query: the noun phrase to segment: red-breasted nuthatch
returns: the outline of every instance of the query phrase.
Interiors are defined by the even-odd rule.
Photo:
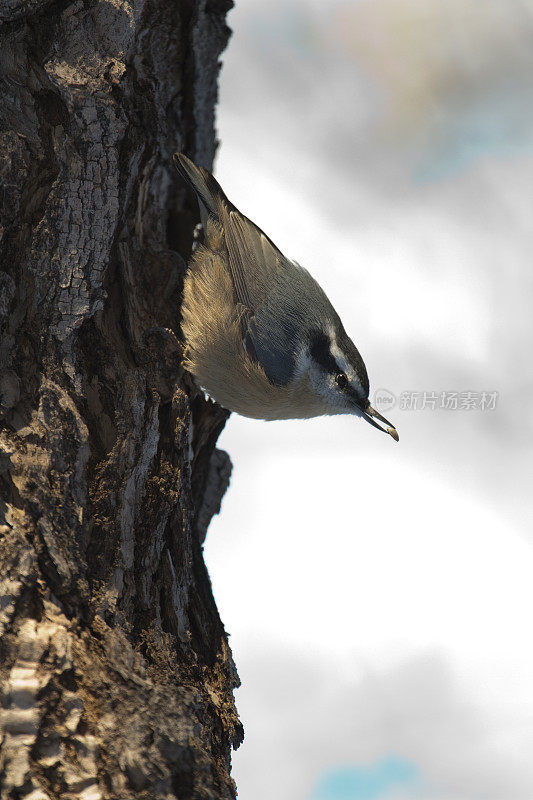
[[[320,286],[304,268],[286,258],[266,235],[228,200],[214,177],[202,167],[198,167],[182,154],[176,154],[174,159],[177,169],[197,195],[204,232],[204,244],[197,248],[190,262],[184,284],[181,325],[185,343],[184,365],[203,389],[224,407],[248,417],[269,420],[349,413],[362,417],[398,441],[396,429],[369,404],[369,382],[365,365],[357,349],[347,334],[338,315]],[[388,426],[381,428],[376,419]]]

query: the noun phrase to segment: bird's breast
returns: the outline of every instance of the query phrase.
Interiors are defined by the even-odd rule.
[[[192,373],[196,381],[209,395],[223,406],[244,416],[260,419],[306,418],[327,413],[320,398],[316,397],[306,375],[284,387],[270,383],[262,367],[249,356],[243,345],[239,311],[235,303],[233,289],[223,252],[215,252],[199,247],[192,260],[184,282],[181,326],[186,345],[186,358],[184,366]]]

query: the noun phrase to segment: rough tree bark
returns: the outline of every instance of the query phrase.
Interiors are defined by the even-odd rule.
[[[232,0],[4,0],[0,6],[0,180],[0,366],[0,512],[0,631],[2,798],[176,798],[180,800],[235,797],[229,752],[243,736],[232,698],[237,677],[203,560],[201,542],[229,480],[230,460],[214,447],[227,415],[221,408],[199,396],[180,369],[180,343],[165,327],[179,333],[179,298],[197,212],[170,163],[173,151],[182,150],[209,168],[215,152],[214,117],[220,54],[229,39],[224,17]]]

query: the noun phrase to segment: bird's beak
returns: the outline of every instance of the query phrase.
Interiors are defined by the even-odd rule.
[[[392,424],[371,406],[368,404],[364,410],[362,415],[371,425],[384,432],[388,433],[391,437],[397,441],[399,441],[399,437],[398,433]],[[373,418],[377,419],[384,423],[387,427],[385,429],[375,422]]]

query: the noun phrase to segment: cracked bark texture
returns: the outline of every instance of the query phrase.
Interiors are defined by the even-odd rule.
[[[5,0],[0,9],[0,550],[1,798],[34,799],[162,798],[184,800],[236,797],[230,770],[230,750],[243,738],[232,695],[238,680],[202,556],[202,538],[229,482],[230,459],[215,446],[228,414],[199,394],[180,368],[179,307],[182,282],[197,213],[171,164],[172,153],[181,149],[210,169],[215,151],[214,117],[220,54],[227,43],[226,0]]]

